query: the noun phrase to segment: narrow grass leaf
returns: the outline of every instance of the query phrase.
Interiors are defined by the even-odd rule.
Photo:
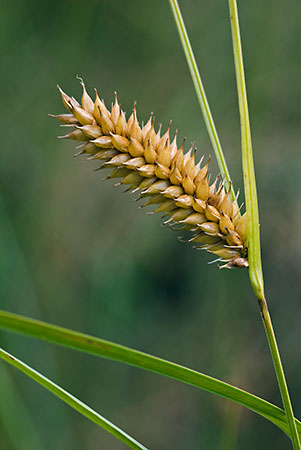
[[[248,244],[249,274],[252,286],[257,298],[264,298],[264,287],[261,260],[260,241],[259,222],[258,203],[253,156],[249,116],[243,60],[238,22],[237,8],[234,1],[229,1],[230,15],[232,30],[233,47],[234,53],[238,97],[241,125],[241,136],[242,158],[247,219],[248,239]]]
[[[193,52],[180,8],[178,4],[177,0],[169,0],[172,11],[183,48],[192,79],[205,123],[212,145],[218,164],[221,175],[225,177],[229,184],[231,180],[229,172],[218,135],[207,98],[203,84]],[[235,197],[235,193],[233,188],[233,184],[230,183],[232,199],[234,201]]]
[[[85,334],[71,330],[4,311],[0,310],[0,327],[9,331],[19,333],[67,347],[87,353],[121,362],[149,371],[172,378],[179,381],[228,399],[245,407],[259,414],[267,419],[283,430],[287,435],[288,427],[284,411],[278,407],[262,399],[243,390],[229,384],[193,370],[169,361],[117,344]],[[297,419],[296,422],[300,435],[301,433],[301,424]]]
[[[71,394],[23,362],[1,348],[0,349],[0,357],[5,361],[13,366],[40,384],[74,409],[113,435],[131,448],[137,450],[146,450],[148,449],[138,442],[118,427],[95,411]]]

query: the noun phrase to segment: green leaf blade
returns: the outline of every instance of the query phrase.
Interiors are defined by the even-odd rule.
[[[1,348],[0,349],[0,358],[16,368],[35,381],[59,398],[74,409],[113,435],[134,450],[147,450],[147,448],[134,439],[125,432],[74,396],[26,364]]]
[[[199,372],[160,358],[108,341],[61,327],[50,324],[0,310],[0,328],[15,332],[88,353],[121,362],[168,377],[225,398],[237,403],[259,414],[272,422],[286,433],[288,433],[288,427],[285,416],[284,411],[276,406],[258,397],[243,390]],[[296,420],[299,432],[301,434],[301,423]]]
[[[188,35],[182,15],[177,0],[169,0],[170,4],[184,52],[195,90],[196,94],[202,113],[207,130],[214,152],[222,178],[224,176],[230,186],[233,202],[235,198],[235,194],[232,181],[229,172],[220,141],[207,98],[203,84]]]
[[[233,47],[234,53],[238,96],[241,125],[241,136],[242,158],[244,184],[246,207],[248,230],[248,250],[249,272],[250,279],[252,286],[257,298],[264,298],[264,286],[261,259],[260,241],[259,220],[257,192],[254,166],[250,124],[243,64],[243,60],[238,23],[238,16],[236,3],[229,0],[230,15],[232,30]]]

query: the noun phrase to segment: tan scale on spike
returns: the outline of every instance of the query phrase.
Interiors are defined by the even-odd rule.
[[[248,247],[246,213],[240,216],[237,199],[232,203],[228,185],[227,191],[224,181],[218,181],[218,176],[211,185],[208,170],[210,160],[201,168],[202,159],[196,164],[195,159],[196,151],[194,143],[186,154],[184,152],[185,139],[179,149],[176,142],[177,131],[173,139],[170,138],[170,123],[166,132],[161,137],[161,125],[156,133],[154,125],[155,120],[152,114],[144,126],[140,127],[137,116],[136,103],[128,121],[118,101],[116,92],[111,111],[109,111],[95,89],[96,99],[92,100],[86,90],[84,82],[80,79],[83,90],[81,103],[70,97],[58,86],[67,114],[49,115],[69,126],[73,126],[74,130],[61,137],[83,142],[78,153],[87,155],[89,159],[96,159],[102,162],[101,168],[111,168],[111,173],[107,178],[121,178],[121,182],[115,185],[129,185],[129,190],[135,192],[140,191],[140,198],[146,200],[143,206],[156,205],[154,212],[164,213],[164,224],[173,227],[177,225],[179,229],[189,230],[194,233],[187,241],[194,243],[196,248],[202,248],[218,256],[218,260],[225,263],[222,267],[248,267]]]

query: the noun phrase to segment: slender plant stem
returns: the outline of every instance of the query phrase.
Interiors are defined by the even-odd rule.
[[[294,414],[290,397],[283,367],[273,327],[266,300],[265,298],[263,299],[258,299],[259,304],[262,318],[268,340],[271,353],[278,382],[285,411],[290,432],[290,436],[292,440],[293,446],[295,450],[301,450],[300,437],[297,430],[294,417]]]
[[[13,366],[40,384],[74,409],[82,414],[95,423],[100,426],[126,444],[131,448],[135,450],[147,450],[147,448],[134,439],[118,427],[85,404],[68,392],[47,378],[43,375],[1,348],[0,349],[0,358]]]
[[[154,372],[207,391],[231,400],[261,415],[272,422],[286,433],[289,433],[286,417],[283,410],[272,404],[258,397],[231,385],[196,371],[177,364],[118,344],[85,334],[4,311],[0,310],[0,327],[9,331],[15,332],[88,353],[98,356],[108,358],[137,367],[141,369]],[[297,426],[301,436],[301,423],[296,419]]]
[[[178,31],[183,48],[191,75],[197,96],[201,109],[205,123],[213,148],[218,164],[221,175],[225,178],[231,187],[232,200],[235,200],[235,194],[228,169],[221,145],[208,102],[202,81],[194,55],[187,32],[185,25],[177,0],[169,0],[172,10]]]
[[[237,5],[236,0],[229,0],[229,5],[235,65],[241,125],[242,155],[246,205],[248,227],[249,261],[249,271],[251,283],[259,303],[262,318],[270,349],[279,386],[290,432],[290,436],[295,450],[300,450],[300,442],[294,418],[294,415],[283,368],[267,304],[264,293],[264,287],[261,258],[259,224],[259,218],[257,196],[250,127],[246,87],[240,33]]]

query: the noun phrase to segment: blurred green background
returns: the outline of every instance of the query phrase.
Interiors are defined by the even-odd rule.
[[[177,241],[177,234],[159,226],[161,217],[148,217],[126,193],[112,187],[113,181],[102,183],[103,172],[93,172],[93,163],[73,157],[73,143],[55,139],[63,131],[46,114],[64,112],[56,87],[57,82],[70,94],[79,97],[81,90],[76,75],[83,76],[91,93],[96,86],[109,105],[116,89],[124,109],[129,112],[137,99],[139,119],[145,121],[152,110],[165,127],[171,118],[180,136],[196,142],[199,156],[212,152],[167,0],[145,1],[104,0],[81,2],[4,0],[1,5],[0,26],[1,57],[0,212],[0,308],[99,336],[175,361],[237,385],[281,405],[277,385],[256,302],[249,285],[247,271],[222,271],[206,263],[213,258]],[[300,228],[300,144],[301,140],[300,75],[300,0],[239,2],[258,184],[266,291],[285,366],[296,415],[301,417],[300,354]],[[195,449],[238,450],[291,448],[284,433],[260,417],[229,402],[157,375],[1,331],[1,342],[6,349],[61,385],[131,434],[151,449]],[[124,445],[74,411],[14,369],[0,363],[0,450],[65,450],[124,449]],[[235,186],[242,188],[239,122],[227,1],[186,1],[181,5]],[[214,161],[210,167],[214,176],[218,170]]]

